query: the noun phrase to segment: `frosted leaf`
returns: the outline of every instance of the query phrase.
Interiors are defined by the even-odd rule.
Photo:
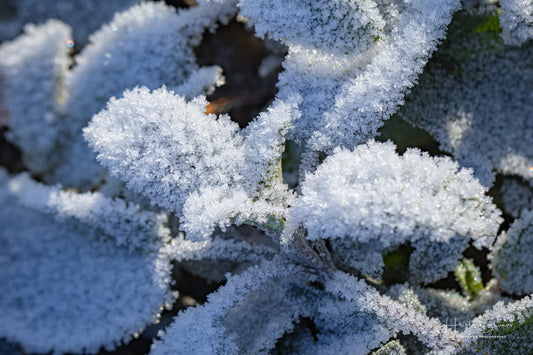
[[[477,352],[493,354],[506,353],[514,353],[518,354],[530,352],[533,346],[531,335],[533,331],[533,301],[530,295],[518,301],[505,305],[501,302],[497,303],[494,307],[481,316],[473,320],[471,325],[461,334],[463,341],[463,345],[457,353],[466,354]]]
[[[529,186],[518,180],[519,179],[508,178],[502,181],[501,189],[503,204],[505,212],[509,213],[513,217],[518,218],[522,210],[526,209],[533,210],[533,186]]]
[[[128,187],[150,198],[153,203],[167,208],[173,211],[180,211],[189,195],[202,187],[222,188],[239,183],[242,179],[240,169],[246,163],[241,147],[242,138],[237,134],[238,126],[226,116],[205,115],[207,101],[201,97],[187,103],[181,96],[176,96],[165,88],[150,92],[146,87],[124,92],[124,99],[110,99],[107,109],[94,116],[88,128],[85,129],[85,137],[98,153],[98,161],[109,169],[110,173],[127,182]]]
[[[179,32],[184,26],[179,14],[172,8],[160,3],[144,3],[125,12],[116,14],[113,19],[90,37],[90,42],[76,58],[76,64],[67,80],[67,87],[70,95],[65,105],[65,109],[73,119],[83,125],[94,114],[104,107],[109,98],[120,95],[124,90],[143,85],[153,89],[166,85],[173,88],[181,84],[192,72],[198,68],[192,48],[187,44],[189,37]]]
[[[533,101],[531,95],[533,91],[533,66],[529,58],[533,57],[533,46],[527,44],[520,48],[506,48],[499,35],[500,31],[497,20],[497,15],[492,13],[486,14],[477,12],[472,14],[464,13],[458,14],[450,27],[448,38],[436,54],[435,59],[429,63],[401,114],[407,120],[427,130],[440,144],[440,148],[451,153],[464,166],[472,167],[476,175],[485,186],[493,184],[495,171],[505,174],[518,175],[533,185],[533,149],[530,143],[533,139]]]
[[[43,23],[52,18],[59,19],[74,28],[74,38],[76,42],[82,45],[86,44],[90,34],[112,18],[114,13],[125,10],[132,5],[141,1],[139,0],[116,0],[112,1],[98,0],[87,1],[81,0],[54,0],[50,1],[36,0],[17,0],[13,2],[15,13],[9,19],[16,28],[21,29],[22,25],[29,22],[34,23]],[[0,41],[16,34],[14,29],[8,33],[0,33]],[[0,29],[8,21],[4,20],[0,20]]]
[[[33,171],[37,173],[45,172],[56,162],[54,154],[60,134],[57,111],[58,104],[64,99],[64,77],[70,64],[69,47],[71,36],[71,28],[56,20],[50,20],[41,26],[29,25],[25,26],[25,33],[12,42],[4,42],[0,48],[0,96],[8,117],[7,121],[9,129],[7,138],[22,150],[25,164]]]
[[[182,211],[183,215],[181,228],[186,231],[189,238],[197,239],[197,235],[201,239],[205,238],[212,234],[216,226],[224,230],[233,223],[238,224],[242,224],[253,210],[253,202],[245,191],[231,189],[226,186],[216,186],[214,187],[206,186],[200,188],[198,192],[194,191],[188,195]]]
[[[331,152],[334,147],[341,146],[352,148],[376,135],[377,130],[396,110],[398,105],[402,103],[404,94],[412,87],[427,60],[444,34],[445,28],[459,4],[457,0],[437,1],[417,0],[396,7],[389,3],[380,5],[380,9],[389,21],[386,25],[387,31],[380,36],[380,40],[367,51],[358,56],[334,54],[324,50],[306,48],[295,45],[290,47],[278,85],[280,91],[278,96],[283,99],[298,92],[304,100],[301,106],[302,116],[295,123],[289,137],[303,143],[309,140],[308,145],[311,150]]]
[[[300,0],[289,2],[279,0],[275,1],[259,0],[240,0],[238,4],[240,10],[240,14],[252,22],[257,35],[261,37],[267,36],[276,40],[281,40],[289,45],[299,45],[309,48],[318,48],[343,54],[363,52],[378,39],[384,26],[384,22],[375,3],[370,1],[335,0],[329,1]]]
[[[284,286],[283,279],[296,280],[302,273],[302,269],[294,265],[286,264],[277,258],[272,261],[267,261],[258,266],[252,267],[241,274],[229,277],[226,284],[208,297],[208,302],[203,305],[180,312],[172,324],[167,328],[162,340],[153,344],[150,355],[171,354],[184,354],[199,353],[204,354],[237,353],[246,349],[255,353],[260,350],[268,350],[274,346],[277,338],[284,334],[284,330],[292,328],[292,321],[297,317],[290,303],[286,303],[278,292]],[[270,301],[281,302],[280,307],[270,307]]]
[[[228,331],[236,335],[236,342],[241,353],[246,354],[267,354],[269,350],[274,348],[279,338],[293,329],[293,323],[297,321],[299,312],[302,306],[298,301],[298,295],[294,295],[288,294],[288,285],[286,280],[269,283],[262,291],[254,294],[249,297],[232,310],[223,321],[222,324]]]
[[[473,178],[469,170],[459,170],[457,164],[448,158],[433,158],[415,149],[408,150],[402,157],[397,154],[392,143],[378,143],[372,141],[353,150],[337,150],[335,155],[327,158],[314,174],[308,174],[302,186],[302,195],[298,197],[296,205],[291,208],[291,217],[302,222],[308,231],[308,239],[349,237],[362,242],[377,239],[386,246],[397,245],[407,240],[414,241],[426,237],[433,241],[448,241],[458,234],[477,240],[478,245],[489,245],[498,229],[501,219],[495,206],[490,204],[490,198],[484,195],[486,189]]]
[[[3,206],[0,213],[0,287],[3,291],[0,300],[0,336],[12,341],[21,343],[26,351],[44,353],[52,351],[56,353],[97,353],[102,346],[110,350],[124,341],[129,341],[132,335],[155,321],[162,305],[172,301],[169,289],[171,267],[167,256],[159,250],[167,232],[161,234],[143,225],[143,212],[139,221],[130,221],[132,226],[127,226],[128,210],[122,217],[119,212],[123,207],[112,201],[105,209],[110,214],[106,218],[109,222],[114,215],[119,227],[108,224],[104,232],[122,232],[128,229],[137,230],[136,236],[118,235],[116,241],[103,234],[102,230],[93,226],[94,220],[87,215],[94,213],[96,218],[99,213],[80,203],[70,204],[76,199],[80,202],[93,200],[95,196],[90,194],[77,197],[61,194],[57,189],[40,186],[23,176],[19,176],[0,187],[0,200]],[[143,251],[134,251],[120,240],[127,237],[127,242],[145,241]],[[158,218],[154,213],[149,219],[155,224]]]
[[[248,223],[279,233],[283,227],[287,205],[293,197],[281,180],[281,155],[283,150],[284,134],[295,114],[293,105],[276,105],[268,112],[259,116],[244,132],[238,132],[238,126],[226,116],[205,115],[207,103],[202,96],[187,103],[184,98],[162,88],[151,93],[146,87],[124,92],[124,99],[112,99],[105,110],[94,116],[90,125],[85,130],[85,136],[89,143],[98,153],[98,160],[109,169],[110,173],[127,182],[129,188],[150,198],[152,202],[176,212],[183,220],[182,228],[188,233],[188,238],[198,240],[207,238],[218,227],[223,229],[232,224]]]
[[[485,194],[486,190],[472,175],[470,170],[459,170],[458,164],[447,158],[432,158],[413,149],[400,156],[394,151],[394,145],[390,143],[377,143],[372,141],[351,151],[338,149],[333,156],[328,157],[314,174],[308,174],[302,186],[302,194],[289,211],[293,223],[300,223],[308,230],[307,239],[312,240],[323,238],[348,238],[361,243],[373,242],[389,248],[408,242],[419,249],[411,259],[413,270],[420,269],[421,278],[434,279],[455,266],[469,240],[473,240],[476,247],[489,246],[497,232],[501,220],[500,213]]]
[[[502,35],[506,43],[512,45],[522,45],[528,40],[533,38],[533,3],[528,0],[500,0],[499,2],[503,12],[500,15],[500,20],[502,25],[503,31]]]
[[[499,236],[493,249],[491,264],[496,276],[499,280],[501,289],[509,293],[514,293],[520,295],[529,294],[533,293],[533,262],[531,256],[533,245],[533,211],[524,210],[520,219],[516,220],[507,232]]]

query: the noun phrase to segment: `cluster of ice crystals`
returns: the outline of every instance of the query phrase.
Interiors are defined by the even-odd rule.
[[[174,91],[185,97],[191,99],[200,94],[208,95],[213,93],[216,87],[223,85],[225,83],[225,79],[222,73],[222,69],[218,66],[215,65],[201,68],[192,72],[185,82],[175,88]]]
[[[275,101],[267,111],[262,113],[256,118],[243,130],[242,134],[245,138],[244,146],[247,162],[244,173],[247,178],[247,183],[249,186],[248,190],[259,190],[261,184],[267,184],[282,189],[279,186],[282,182],[281,160],[284,149],[285,137],[289,129],[292,128],[292,122],[300,116],[298,105],[302,99],[296,96],[284,101]]]
[[[238,125],[230,121],[228,116],[205,115],[207,101],[202,96],[189,102],[164,88],[151,92],[148,88],[144,87],[124,92],[122,100],[111,99],[105,110],[94,116],[88,128],[85,129],[85,137],[93,148],[98,152],[98,161],[108,168],[110,173],[127,182],[128,187],[150,198],[153,203],[167,208],[173,211],[180,211],[189,195],[203,187],[225,187],[239,183],[243,178],[240,173],[245,157],[241,148],[242,138],[237,134]]]
[[[492,23],[497,19],[496,14],[476,13],[460,13],[452,24],[447,41],[436,54],[436,59],[429,63],[416,88],[401,113],[403,117],[429,131],[441,145],[441,149],[451,153],[462,165],[474,168],[475,174],[485,186],[490,186],[494,180],[494,170],[505,174],[521,176],[533,185],[533,150],[530,143],[533,139],[533,101],[531,95],[533,88],[533,67],[530,59],[533,55],[533,45],[526,44],[521,48],[505,47],[499,35],[499,28]]]
[[[437,318],[444,324],[457,331],[463,331],[470,322],[475,316],[468,299],[457,292],[450,290],[442,290],[438,289],[418,287],[414,289],[417,297],[424,307],[428,316]]]
[[[510,229],[505,233],[498,237],[492,253],[492,259],[491,263],[496,276],[499,280],[501,289],[509,293],[514,293],[520,295],[533,294],[533,262],[531,256],[533,249],[533,211],[524,210],[520,218],[514,222]]]
[[[258,36],[263,37],[267,35],[272,39],[284,41],[287,45],[298,45],[308,48],[318,48],[337,53],[344,54],[350,53],[355,54],[366,51],[380,36],[385,24],[374,1],[334,0],[300,0],[289,2],[280,1],[252,0],[241,0],[238,4],[241,15],[249,19],[254,25],[255,30]]]
[[[161,306],[172,299],[169,291],[170,275],[170,264],[166,255],[159,250],[166,233],[142,226],[142,220],[130,219],[131,226],[127,226],[128,216],[118,216],[119,209],[111,202],[107,208],[111,214],[98,223],[99,212],[86,209],[82,203],[70,204],[77,197],[61,195],[56,189],[38,185],[22,175],[9,181],[6,173],[2,172],[0,198],[3,208],[0,217],[0,287],[2,291],[0,298],[0,336],[23,344],[26,351],[43,353],[51,351],[58,353],[79,352],[96,353],[101,346],[111,349],[123,341],[128,341],[134,333],[154,322]],[[126,235],[119,234],[116,241],[102,235],[102,231],[111,232],[113,215],[120,225],[114,232],[121,233],[126,230],[137,230],[135,237],[137,241],[145,240],[144,246],[138,251],[133,251],[121,241]],[[93,196],[79,195],[79,202],[91,200]],[[154,215],[148,218],[155,222],[158,216]],[[132,236],[127,242],[135,242]]]
[[[426,314],[426,306],[422,304],[417,295],[415,291],[406,284],[395,284],[388,290],[387,295],[401,304],[409,307],[416,310],[422,314]]]
[[[514,45],[521,45],[533,38],[533,2],[526,0],[500,0],[499,2],[502,9],[503,10],[500,18],[503,30],[503,37],[507,44]]]
[[[270,202],[260,197],[252,197],[242,189],[238,188],[231,189],[222,187],[206,187],[190,194],[182,210],[183,218],[182,228],[187,232],[190,239],[204,239],[213,233],[214,227],[218,227],[224,230],[231,225],[251,224],[271,232],[280,231],[283,227],[283,223],[286,211],[286,206],[280,202],[284,200]]]
[[[22,150],[24,160],[27,166],[35,172],[40,173],[45,172],[54,162],[54,152],[57,142],[60,138],[57,110],[60,100],[64,98],[64,75],[70,63],[68,43],[71,39],[71,32],[69,27],[56,20],[50,20],[42,26],[29,25],[25,26],[25,33],[12,42],[7,42],[0,46],[0,111],[4,111],[8,118],[9,133],[6,137]]]

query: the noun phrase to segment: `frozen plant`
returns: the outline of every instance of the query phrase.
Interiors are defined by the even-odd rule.
[[[77,55],[72,53],[71,27],[55,19],[25,26],[25,33],[0,45],[0,117],[7,139],[19,148],[27,171],[16,175],[0,168],[0,337],[32,353],[98,353],[101,347],[109,351],[141,335],[151,338],[150,354],[312,354],[527,353],[533,346],[533,275],[529,256],[533,241],[533,214],[530,210],[533,163],[531,2],[510,1],[348,0],[327,1],[199,0],[195,6],[178,10],[157,2],[143,2],[121,12],[95,32]],[[213,31],[234,17],[250,26],[257,36],[282,43],[288,50],[277,85],[279,90],[268,106],[242,129],[225,113],[215,115],[207,96],[224,82],[220,66],[199,67],[194,50],[207,30]],[[201,304],[178,311],[167,326],[157,324],[176,300],[184,278],[175,268],[222,284]],[[450,156],[425,152],[409,141],[390,142],[379,130],[394,115],[427,130]],[[285,171],[300,170],[291,188],[284,179]],[[116,4],[106,6],[102,14],[113,12]],[[79,19],[71,18],[75,33]]]
[[[114,16],[113,20],[91,36],[91,41],[71,63],[69,52],[71,45],[70,27],[56,20],[50,20],[41,26],[27,25],[25,33],[12,42],[5,43],[0,50],[0,74],[3,84],[2,97],[8,117],[7,125],[10,129],[7,138],[21,148],[24,160],[31,171],[42,175],[45,181],[52,183],[60,182],[70,187],[88,189],[102,182],[106,173],[96,162],[93,154],[83,140],[81,131],[93,115],[99,111],[111,97],[120,95],[123,91],[141,85],[154,89],[164,85],[174,89],[188,97],[193,97],[210,89],[221,82],[220,69],[215,67],[199,68],[195,61],[191,46],[207,27],[214,26],[218,18],[227,16],[223,9],[214,8],[209,10],[193,9],[179,13],[160,3],[144,3]],[[150,58],[157,48],[156,61]]]

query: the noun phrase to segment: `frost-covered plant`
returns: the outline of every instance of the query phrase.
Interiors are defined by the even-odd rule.
[[[150,354],[213,354],[264,353],[311,354],[526,353],[532,346],[533,278],[529,260],[533,231],[530,207],[533,169],[531,103],[531,4],[517,1],[486,2],[450,0],[342,0],[328,1],[198,0],[196,6],[177,11],[161,3],[140,3],[120,13],[89,37],[89,43],[72,57],[71,27],[57,20],[26,26],[24,34],[0,46],[0,119],[7,122],[6,137],[21,150],[27,172],[13,176],[0,169],[0,336],[30,352],[95,353],[129,341],[158,320],[174,301],[181,281],[173,266],[181,265],[206,279],[225,281],[203,304],[182,310],[154,337]],[[227,114],[213,115],[207,97],[224,80],[219,66],[199,67],[193,49],[207,29],[212,30],[234,17],[254,27],[257,36],[281,42],[288,50],[278,82],[279,91],[269,106],[243,129]],[[451,156],[433,156],[413,146],[401,154],[392,141],[380,142],[379,130],[398,110],[398,116],[426,129]],[[284,171],[300,169],[294,189],[284,182]],[[494,198],[503,205],[507,223],[518,217],[507,232]],[[115,9],[119,1],[102,12],[102,19]],[[25,21],[22,9],[13,17]],[[83,19],[71,18],[73,28]],[[495,173],[514,175],[495,179]],[[32,1],[20,1],[20,10]]]
[[[84,351],[94,353],[102,346],[111,348],[154,321],[164,305],[173,302],[169,286],[171,282],[169,256],[163,251],[171,233],[164,225],[164,215],[146,211],[119,199],[111,200],[98,193],[77,194],[38,184],[24,174],[11,179],[1,170],[2,188],[0,195],[3,207],[0,226],[2,253],[0,276],[2,285],[0,333],[11,340],[23,343],[27,351],[44,353],[53,350],[60,353]]]
[[[31,25],[26,28],[26,33],[10,43],[3,45],[0,51],[0,75],[3,85],[3,99],[8,116],[9,133],[8,138],[22,149],[25,162],[33,173],[42,174],[47,182],[60,182],[71,187],[87,189],[101,182],[104,177],[104,171],[96,162],[92,153],[83,140],[81,130],[93,115],[99,111],[111,97],[120,95],[124,90],[143,85],[153,89],[166,85],[189,97],[208,91],[221,80],[219,69],[213,67],[200,69],[196,63],[191,46],[208,26],[213,26],[217,18],[228,16],[224,11],[216,8],[209,11],[194,9],[177,14],[175,10],[159,3],[145,3],[115,15],[112,21],[91,36],[91,41],[76,58],[71,70],[69,53],[71,42],[70,27],[53,19],[38,27]],[[36,73],[22,75],[27,69]],[[30,86],[27,78],[33,78]],[[152,59],[155,50],[157,59]]]

